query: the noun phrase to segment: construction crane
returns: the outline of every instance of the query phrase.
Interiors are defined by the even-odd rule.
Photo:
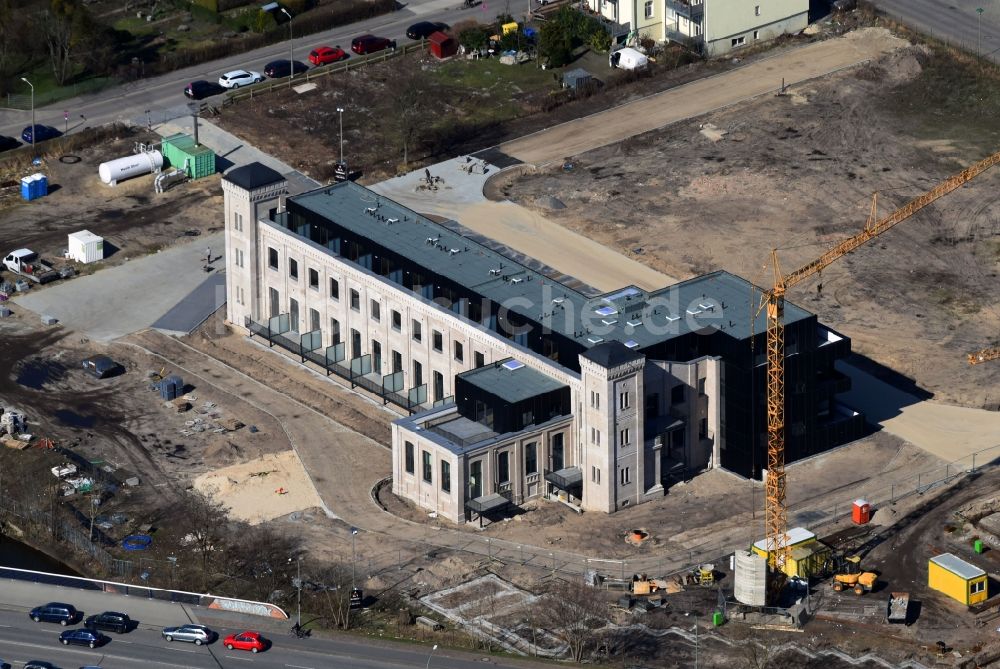
[[[768,473],[765,485],[765,527],[769,566],[772,572],[781,572],[788,557],[787,534],[787,515],[785,503],[786,482],[785,467],[784,308],[786,290],[821,271],[832,263],[890,229],[941,197],[945,196],[1000,162],[999,151],[951,177],[931,190],[916,198],[881,219],[877,219],[877,192],[873,196],[871,209],[866,225],[861,232],[841,242],[818,258],[785,275],[781,274],[776,250],[772,250],[771,259],[774,276],[774,286],[761,296],[761,308],[767,312],[767,421],[768,439],[767,462]]]
[[[970,365],[974,365],[998,359],[1000,359],[1000,347],[991,347],[967,355],[967,358]]]

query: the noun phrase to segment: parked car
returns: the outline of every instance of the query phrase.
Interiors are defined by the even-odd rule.
[[[132,626],[132,621],[127,613],[107,611],[102,613],[89,616],[83,625],[88,629],[95,630],[111,631],[121,634],[128,632]]]
[[[1,659],[0,660],[0,669],[11,669],[11,665]]]
[[[320,46],[310,52],[308,59],[315,66],[325,65],[343,60],[349,58],[349,54],[339,47]]]
[[[97,631],[84,628],[66,630],[60,634],[59,641],[65,645],[83,645],[95,648],[108,642],[111,639]]]
[[[186,624],[181,626],[167,627],[162,630],[162,636],[167,642],[178,641],[191,642],[198,646],[209,643],[217,636],[214,632],[206,626],[194,624]]]
[[[234,70],[224,74],[218,79],[218,84],[224,88],[229,89],[236,89],[242,86],[255,84],[264,80],[264,77],[258,72],[243,70]]]
[[[222,93],[226,90],[217,83],[204,80],[199,80],[188,83],[184,90],[185,96],[191,99],[199,100]]]
[[[222,644],[229,650],[239,649],[240,650],[248,650],[254,653],[265,650],[266,646],[266,641],[259,632],[253,631],[245,631],[240,633],[227,636]]]
[[[36,124],[33,126],[28,126],[24,128],[21,134],[21,138],[24,143],[31,144],[34,136],[34,143],[45,141],[62,135],[58,130],[50,126]]]
[[[373,53],[387,49],[395,49],[396,45],[395,41],[382,37],[366,34],[353,39],[351,45],[351,50],[360,55]]]
[[[35,622],[56,622],[64,626],[74,623],[79,617],[79,612],[72,605],[56,602],[52,602],[32,609],[29,613],[29,617]]]
[[[428,38],[431,34],[437,31],[446,31],[450,29],[447,24],[439,22],[422,21],[412,25],[407,29],[406,34],[408,38],[415,40]]]
[[[23,669],[60,669],[55,665],[46,661],[34,660],[30,660],[24,664]]]
[[[0,136],[0,152],[10,150],[16,148],[22,144],[12,137]]]
[[[285,59],[273,61],[267,64],[264,69],[264,74],[269,78],[279,78],[288,77],[293,70],[295,75],[308,71],[308,66],[300,61],[290,61]]]

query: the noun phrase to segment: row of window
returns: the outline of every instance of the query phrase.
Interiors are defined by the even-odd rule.
[[[496,485],[501,486],[509,485],[511,481],[511,450],[503,450],[495,452]],[[538,442],[530,442],[524,445],[524,476],[538,475]],[[470,496],[474,498],[483,494],[482,467],[482,460],[470,462],[470,477],[469,484]],[[557,434],[552,436],[551,455],[551,467],[556,471],[564,467],[563,434]],[[416,463],[416,447],[412,442],[404,441],[404,464],[406,473],[414,476]],[[425,483],[433,484],[433,475],[432,456],[429,451],[421,450],[421,478]],[[442,492],[451,493],[450,463],[442,460],[441,464],[440,485]]]
[[[620,482],[623,486],[631,483],[631,467],[623,467],[619,469],[620,477]],[[591,470],[591,481],[594,483],[599,485],[601,482],[601,468],[592,465]]]

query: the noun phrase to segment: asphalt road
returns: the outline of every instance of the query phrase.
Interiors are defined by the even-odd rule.
[[[429,646],[372,641],[346,635],[335,635],[330,638],[297,639],[286,633],[292,622],[218,612],[198,607],[16,581],[0,580],[0,660],[18,669],[27,661],[37,659],[51,662],[62,669],[75,669],[84,665],[98,665],[104,669],[130,669],[141,665],[149,669],[171,668],[294,669],[391,669],[399,667],[425,668],[430,657],[431,666],[440,669],[463,669],[486,666],[514,669],[542,665],[514,660],[503,660],[440,649],[432,654]],[[138,628],[124,635],[106,633],[113,640],[98,649],[60,645],[58,635],[65,629],[57,624],[32,622],[27,615],[29,608],[49,601],[69,602],[88,615],[105,610],[125,610],[138,624]],[[179,642],[168,643],[162,638],[161,627],[182,624],[191,620],[207,625],[222,637],[248,629],[260,631],[272,644],[264,653],[224,649],[219,640],[201,647]]]
[[[994,62],[1000,63],[1000,5],[983,0],[872,0],[875,5],[891,17],[917,30],[974,53],[981,47],[981,53]],[[978,7],[983,9],[981,17],[977,12]]]
[[[118,86],[90,95],[66,100],[36,109],[36,123],[50,125],[62,131],[65,127],[64,112],[68,114],[70,132],[85,126],[94,126],[117,120],[144,120],[148,109],[150,122],[156,124],[184,114],[188,100],[182,93],[187,82],[204,79],[215,82],[223,72],[241,68],[262,72],[265,64],[276,59],[288,59],[290,43],[286,40],[257,50],[190,67],[164,75]],[[294,59],[307,63],[308,52],[319,45],[339,46],[349,51],[351,38],[367,33],[394,39],[401,45],[411,41],[404,35],[407,27],[420,20],[437,21],[453,24],[465,18],[484,18],[485,3],[472,9],[462,9],[462,0],[410,0],[396,12],[317,34],[294,37],[296,23],[292,22],[292,51]],[[20,138],[21,129],[31,124],[30,111],[0,109],[0,134]]]

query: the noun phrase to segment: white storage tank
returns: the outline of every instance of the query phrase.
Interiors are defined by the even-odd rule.
[[[118,181],[150,173],[163,167],[163,154],[157,150],[152,150],[102,163],[99,167],[99,174],[102,181],[110,185],[116,185]]]
[[[102,260],[104,252],[103,247],[103,238],[87,230],[84,230],[68,234],[68,257],[82,263],[89,263]]]
[[[767,560],[753,551],[735,551],[735,572],[734,595],[739,602],[753,606],[762,606],[766,605],[767,589],[767,577],[768,573]]]

